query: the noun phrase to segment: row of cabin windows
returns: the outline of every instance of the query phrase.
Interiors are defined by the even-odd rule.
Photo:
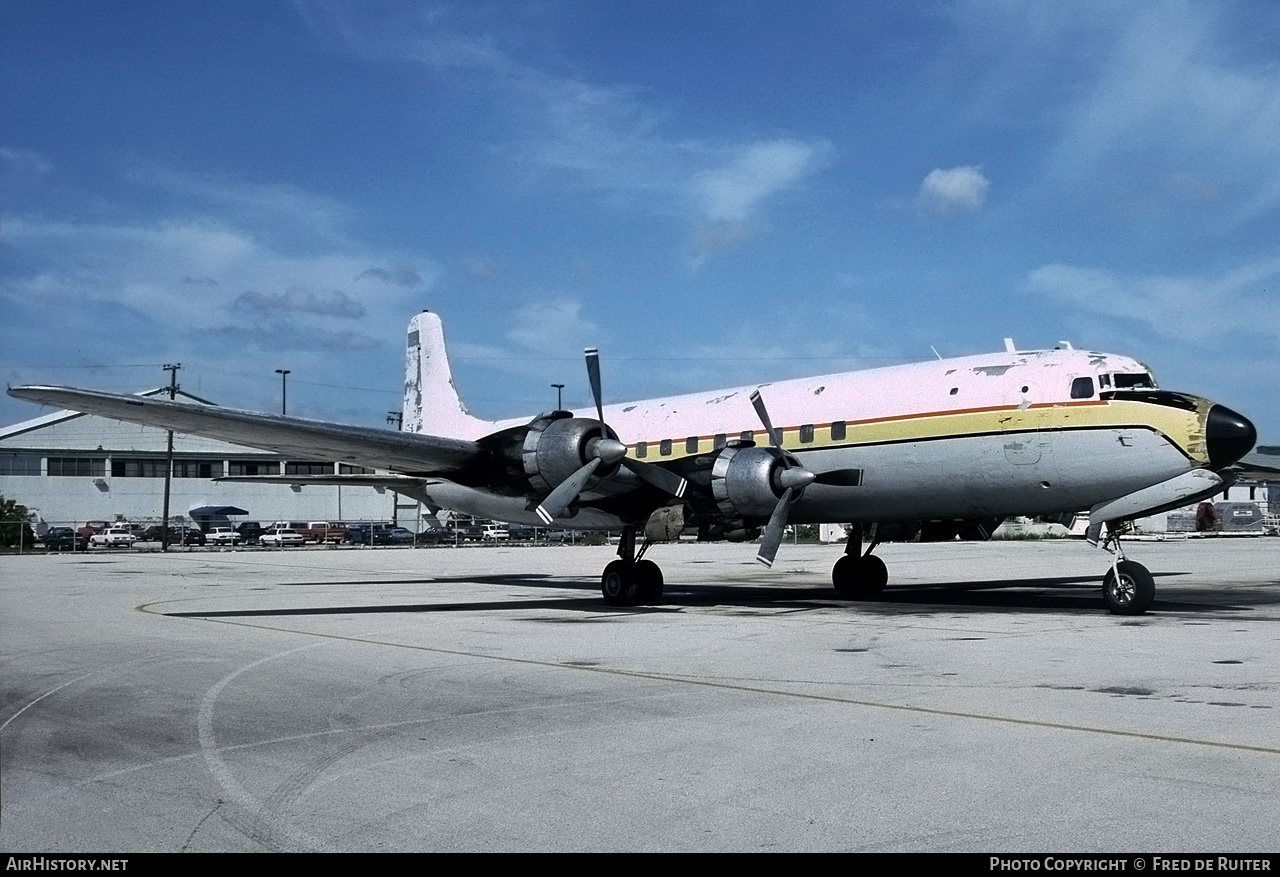
[[[847,421],[835,421],[830,426],[831,440],[836,441],[845,440],[847,433]],[[816,436],[816,428],[814,424],[804,424],[799,427],[799,442],[804,443],[812,443]],[[766,442],[769,436],[763,431],[744,430],[735,439],[740,442],[755,442],[757,434]],[[684,439],[684,449],[686,454],[697,454],[700,449],[700,437],[691,436]],[[670,456],[673,452],[675,439],[663,439],[657,443],[659,456]],[[712,440],[712,450],[719,450],[728,444],[728,433],[717,433]],[[642,441],[636,444],[635,457],[640,458],[648,457],[650,442]]]
[[[109,463],[107,457],[52,457],[47,458],[47,475],[58,477],[106,477],[109,468],[111,477],[163,478],[165,474],[165,459],[112,457]],[[225,464],[222,460],[179,460],[173,462],[173,477],[208,479],[229,476],[281,475],[280,461],[231,461]],[[37,454],[0,454],[0,476],[38,476],[42,475],[41,456]],[[334,463],[314,461],[285,461],[284,475],[329,475],[334,473]],[[338,464],[340,474],[372,474],[374,469],[346,464]]]

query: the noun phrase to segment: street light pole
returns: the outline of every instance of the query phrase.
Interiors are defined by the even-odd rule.
[[[167,436],[167,448],[161,532],[162,542],[162,552],[167,552],[169,545],[169,531],[171,483],[173,464],[173,431],[169,430]],[[180,363],[164,364],[163,369],[170,373],[169,397],[172,402],[175,398],[178,387],[176,381],[176,373],[181,367]]]
[[[291,371],[287,369],[276,369],[275,372],[281,375],[282,383],[282,415],[287,414],[287,376]]]
[[[561,383],[553,383],[551,386],[557,390],[557,411],[562,410],[562,391],[565,385]]]

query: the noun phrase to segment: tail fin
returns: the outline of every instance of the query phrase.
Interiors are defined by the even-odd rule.
[[[454,385],[446,351],[442,322],[437,314],[424,311],[411,319],[408,328],[405,389],[402,417],[402,431],[456,438],[476,439],[492,431],[492,425],[469,414],[462,402]]]

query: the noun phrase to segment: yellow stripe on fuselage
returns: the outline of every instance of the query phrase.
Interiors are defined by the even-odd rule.
[[[1205,443],[1205,423],[1210,402],[1198,398],[1195,411],[1147,402],[1128,400],[1091,400],[1035,404],[1023,409],[1013,405],[913,414],[863,420],[847,420],[845,437],[836,441],[831,434],[831,423],[814,424],[814,441],[801,443],[799,426],[780,427],[785,450],[799,451],[954,438],[1006,432],[1041,431],[1045,432],[1107,428],[1135,428],[1151,430],[1165,437],[1198,466],[1209,463]],[[671,461],[714,452],[714,436],[698,436],[698,451],[691,453],[685,448],[689,436],[672,437],[672,453],[660,455],[660,440],[647,441],[646,462]],[[763,428],[753,430],[758,444],[770,443]],[[737,439],[742,431],[725,431],[729,440]],[[629,456],[635,457],[635,444],[627,446]]]

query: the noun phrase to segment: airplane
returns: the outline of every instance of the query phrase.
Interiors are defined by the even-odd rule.
[[[11,397],[292,455],[338,461],[390,474],[301,476],[238,476],[222,480],[312,484],[378,484],[423,502],[432,512],[447,509],[516,524],[621,532],[617,558],[602,571],[600,592],[610,606],[660,603],[664,584],[660,567],[644,556],[650,546],[695,525],[701,539],[760,540],[757,560],[772,565],[788,524],[851,523],[849,539],[831,574],[836,593],[847,600],[881,599],[889,572],[874,550],[885,541],[987,539],[1007,516],[1066,516],[1088,510],[1088,541],[1113,555],[1103,581],[1103,605],[1115,615],[1144,613],[1155,598],[1154,578],[1144,566],[1123,556],[1119,538],[1128,521],[1213,497],[1236,479],[1232,467],[1252,450],[1258,434],[1249,419],[1204,397],[1159,389],[1148,367],[1125,356],[1074,349],[1065,342],[1050,350],[1019,351],[1008,338],[1003,351],[604,406],[599,352],[585,351],[593,408],[498,421],[485,421],[468,413],[454,384],[440,316],[425,310],[408,323],[404,401],[400,432],[43,384],[12,387]]]

